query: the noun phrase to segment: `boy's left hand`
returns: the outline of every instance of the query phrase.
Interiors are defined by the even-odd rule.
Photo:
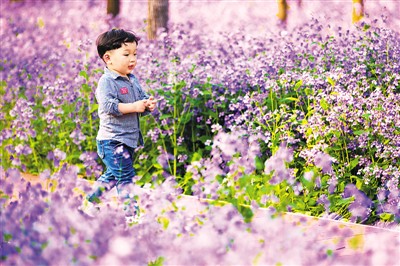
[[[154,110],[156,106],[157,100],[153,98],[155,97],[151,96],[147,99],[146,105],[146,109],[151,112],[154,111]]]

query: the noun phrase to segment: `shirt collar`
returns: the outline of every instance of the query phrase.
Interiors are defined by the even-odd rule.
[[[113,79],[117,79],[119,77],[123,78],[123,79],[125,78],[115,72],[113,71],[112,71],[106,67],[104,69],[104,74],[105,74],[113,78]],[[129,73],[128,76],[130,80],[134,75],[133,74]]]

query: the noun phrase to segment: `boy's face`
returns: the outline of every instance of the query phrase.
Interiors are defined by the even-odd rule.
[[[123,43],[121,47],[117,49],[111,50],[106,52],[103,58],[106,63],[108,68],[112,70],[122,76],[126,76],[133,71],[137,63],[137,53],[136,55],[137,46],[135,42],[131,43]]]

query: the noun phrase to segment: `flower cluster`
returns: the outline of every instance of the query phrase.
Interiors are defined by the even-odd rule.
[[[77,177],[77,168],[64,166],[60,171],[36,184],[25,181],[17,170],[1,170],[1,187],[5,188],[1,201],[0,223],[2,234],[1,260],[7,264],[18,265],[28,265],[32,264],[53,265],[55,261],[59,264],[95,265],[149,264],[154,263],[169,265],[206,264],[251,264],[255,262],[262,264],[352,264],[358,261],[360,256],[355,250],[355,256],[340,256],[337,250],[343,244],[326,241],[321,241],[318,231],[307,229],[306,220],[299,220],[298,224],[278,216],[274,217],[266,213],[264,217],[256,218],[246,224],[239,212],[232,205],[216,206],[203,202],[189,201],[176,190],[176,182],[172,177],[150,190],[138,190],[139,202],[144,214],[141,223],[132,226],[126,225],[123,215],[109,198],[109,204],[102,207],[97,217],[91,219],[77,209],[82,200],[82,194],[78,191],[85,191],[88,182]],[[368,255],[362,256],[363,263],[368,264],[378,260],[383,263],[392,265],[397,262],[393,252],[400,244],[399,242],[379,247],[379,252],[371,252],[375,245],[366,245]],[[324,235],[328,238],[342,239],[359,236],[349,229],[340,231],[337,226],[322,220],[315,227],[325,228]],[[391,240],[389,232],[382,232],[374,236],[374,241],[387,241]],[[46,181],[55,181],[56,189],[46,188]],[[257,211],[256,204],[253,211]]]
[[[346,3],[304,1],[304,11],[292,7],[291,12],[303,12],[298,16],[292,15],[286,28],[281,27],[265,14],[267,1],[230,3],[229,8],[220,1],[207,1],[215,10],[201,13],[197,1],[171,1],[171,26],[168,33],[161,33],[156,41],[141,39],[138,49],[138,63],[135,72],[143,87],[158,99],[158,109],[140,120],[146,146],[138,148],[135,163],[137,184],[151,187],[155,192],[140,194],[141,204],[146,211],[145,223],[131,228],[125,228],[122,215],[110,207],[95,220],[84,217],[76,210],[82,197],[75,194],[89,189],[84,183],[79,183],[78,174],[92,180],[101,174],[102,166],[96,154],[97,108],[94,92],[104,65],[96,53],[94,42],[99,33],[113,27],[129,28],[144,36],[146,5],[138,1],[125,4],[120,17],[112,18],[105,15],[105,1],[1,1],[0,14],[2,49],[0,64],[0,126],[1,196],[2,258],[12,265],[27,265],[34,261],[41,265],[49,265],[57,261],[63,264],[124,264],[128,262],[165,264],[296,264],[328,264],[333,261],[328,248],[311,231],[306,243],[294,246],[305,234],[295,226],[272,219],[266,224],[242,222],[251,220],[255,206],[269,207],[272,212],[279,210],[299,212],[369,224],[380,222],[398,223],[400,219],[400,148],[400,50],[398,2],[371,1],[370,15],[363,24],[349,25],[344,21]],[[183,192],[200,198],[232,203],[219,211],[206,204],[198,214],[181,207],[173,195]],[[19,188],[20,171],[37,173],[48,187],[23,183]],[[378,254],[371,251],[363,259],[363,264],[371,264]],[[321,16],[312,20],[306,10]],[[287,232],[288,239],[282,240],[282,231]],[[225,16],[208,16],[219,12]],[[393,257],[387,254],[389,266]]]

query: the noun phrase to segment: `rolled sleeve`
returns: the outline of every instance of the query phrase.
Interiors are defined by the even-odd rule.
[[[118,99],[117,99],[110,98],[106,100],[104,104],[104,108],[106,113],[109,114],[116,116],[121,116],[124,114],[119,111],[118,106],[119,102]]]
[[[118,98],[118,94],[117,89],[108,79],[100,79],[98,85],[98,87],[96,91],[96,97],[99,104],[103,109],[102,111],[107,114],[115,116],[122,116],[123,114],[119,111],[118,106],[120,102]]]

